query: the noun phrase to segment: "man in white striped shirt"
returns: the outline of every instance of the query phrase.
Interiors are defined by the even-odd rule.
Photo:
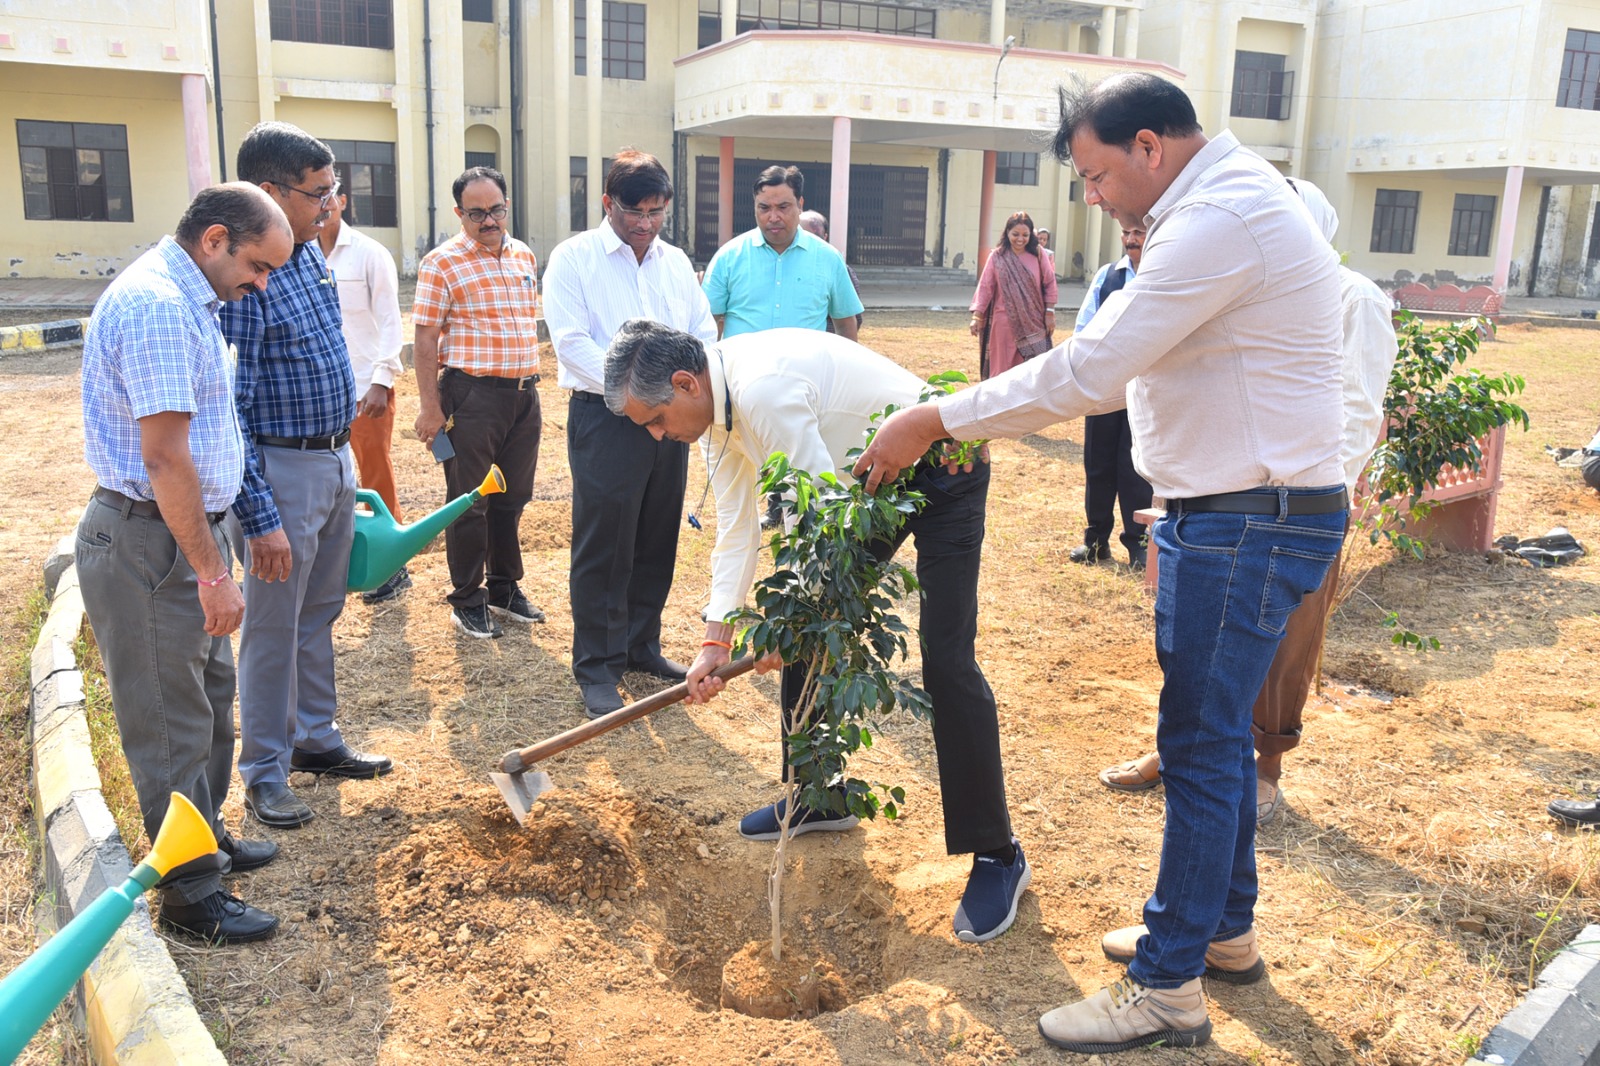
[[[659,238],[674,193],[669,175],[656,157],[627,147],[616,154],[606,177],[602,204],[606,218],[598,227],[570,238],[552,251],[544,278],[545,312],[558,362],[560,387],[571,389],[567,433],[573,488],[573,527],[569,583],[574,627],[572,665],[588,716],[597,717],[623,706],[617,687],[626,669],[669,680],[683,680],[686,668],[664,657],[660,645],[660,619],[672,582],[687,472],[688,445],[654,438],[649,432],[605,408],[603,362],[613,335],[628,319],[647,318],[714,343],[717,326],[686,254]]]

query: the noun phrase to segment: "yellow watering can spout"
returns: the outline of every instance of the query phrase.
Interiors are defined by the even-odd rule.
[[[428,545],[445,528],[463,514],[483,496],[506,491],[506,481],[498,466],[492,466],[478,488],[457,498],[438,510],[411,524],[403,525],[397,523],[379,495],[371,490],[362,489],[357,491],[357,503],[368,507],[368,512],[357,510],[355,517],[355,531],[347,577],[347,589],[353,592],[364,592],[378,588]]]
[[[178,866],[216,851],[218,846],[213,831],[199,811],[189,799],[174,791],[167,811],[151,850],[143,860],[164,876]]]

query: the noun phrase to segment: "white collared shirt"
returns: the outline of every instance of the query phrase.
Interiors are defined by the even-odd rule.
[[[641,262],[606,220],[595,228],[567,239],[551,251],[543,281],[545,315],[558,362],[560,387],[604,394],[604,361],[611,339],[624,322],[633,318],[647,318],[692,335],[707,343],[716,341],[716,324],[687,256],[679,249],[656,237]]]
[[[760,545],[758,472],[772,452],[784,452],[792,466],[815,474],[829,470],[847,484],[852,483],[850,449],[864,446],[871,416],[892,403],[903,407],[916,403],[929,386],[903,367],[851,341],[822,331],[789,327],[736,336],[706,347],[715,421],[701,441],[717,503],[717,541],[712,553],[712,584],[706,619],[717,621],[744,604],[754,579]],[[732,430],[726,423],[731,398]]]
[[[343,331],[354,376],[358,401],[373,383],[391,388],[396,377],[403,373],[401,358],[402,339],[397,270],[392,255],[382,244],[343,221],[333,248],[325,259],[335,278],[343,323]]]
[[[1204,145],[1145,217],[1147,237],[1138,275],[1110,297],[1084,329],[1045,354],[940,403],[946,429],[958,439],[1015,438],[1070,418],[1128,407],[1134,440],[1134,463],[1157,495],[1171,500],[1265,486],[1317,487],[1343,484],[1342,435],[1341,312],[1337,254],[1317,230],[1296,194],[1275,169],[1225,132]]]

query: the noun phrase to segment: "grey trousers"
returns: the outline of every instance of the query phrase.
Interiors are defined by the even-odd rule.
[[[246,573],[243,585],[246,611],[239,642],[240,776],[246,787],[266,782],[286,783],[292,749],[323,753],[343,743],[334,719],[336,710],[335,673],[332,627],[345,605],[350,551],[353,539],[356,482],[350,450],[308,451],[258,445],[264,475],[272,490],[291,550],[292,568],[287,582],[264,582]],[[248,541],[241,550],[248,571]]]
[[[175,791],[192,801],[220,839],[225,833],[220,813],[229,786],[234,746],[233,705],[235,670],[230,639],[206,635],[196,575],[162,520],[123,514],[121,510],[92,498],[77,529],[75,557],[84,603],[107,676],[115,715],[148,838],[154,840]],[[191,904],[221,890],[221,875],[230,869],[228,856],[220,851],[174,868],[160,884],[165,898]],[[224,561],[232,560],[219,527],[212,529]]]

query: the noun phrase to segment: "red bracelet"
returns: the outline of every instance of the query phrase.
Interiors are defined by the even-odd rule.
[[[708,639],[702,642],[702,647],[717,646],[731,651],[732,645],[730,642]]]
[[[225,572],[215,578],[209,580],[196,578],[201,585],[214,588],[219,586],[224,582],[231,579],[232,575],[231,572]]]

